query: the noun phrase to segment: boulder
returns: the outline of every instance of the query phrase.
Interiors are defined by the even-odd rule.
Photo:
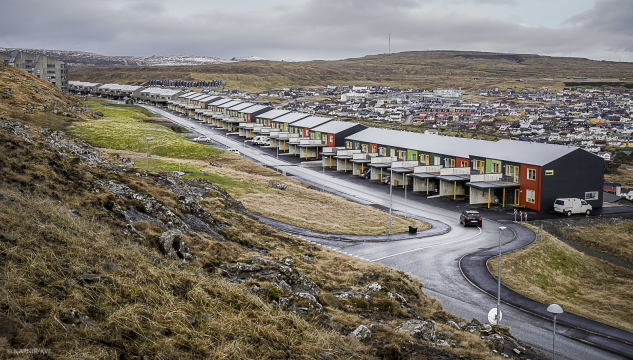
[[[363,341],[371,339],[371,331],[364,325],[360,325],[353,331],[349,334],[350,337],[354,337],[360,340],[361,341]]]
[[[362,291],[365,293],[371,293],[381,291],[383,287],[378,283],[376,281],[365,286]]]
[[[492,349],[496,350],[500,352],[503,351],[505,345],[505,341],[504,337],[498,334],[492,334],[492,335],[485,337],[483,337],[483,340],[487,342],[491,345]]]
[[[159,245],[159,249],[163,252],[164,255],[171,257],[175,259],[179,259],[178,253],[180,251],[182,244],[181,238],[183,234],[180,230],[176,229],[171,229],[162,233],[159,237],[158,241]]]
[[[301,254],[300,257],[301,260],[307,262],[318,262],[318,261],[316,256],[312,256],[306,255]]]
[[[435,344],[435,346],[440,347],[445,347],[450,346],[448,342],[444,340],[438,340]]]
[[[342,308],[342,304],[340,300],[336,297],[330,293],[326,293],[321,296],[322,301],[328,306],[335,309],[340,309]]]
[[[458,324],[451,320],[452,321],[449,321],[445,324],[447,325],[458,330],[461,330],[461,328]]]
[[[0,234],[0,241],[5,242],[7,242],[11,244],[15,244],[17,241],[18,236],[11,234]]]
[[[358,298],[362,299],[366,301],[371,301],[372,299],[370,296],[360,292],[353,291],[349,291],[347,292],[338,292],[334,293],[334,296],[338,298],[349,299],[354,298]]]
[[[435,340],[436,336],[436,324],[434,321],[412,320],[404,323],[394,329],[397,332],[403,332],[407,333],[413,337],[425,340],[431,342]]]
[[[101,112],[99,111],[95,111],[97,112],[94,112],[94,114],[100,117],[102,117],[105,115]]]
[[[454,336],[453,332],[446,330],[447,331],[442,331],[437,333],[437,338],[442,339],[452,339]]]
[[[395,300],[403,304],[406,304],[406,299],[402,296],[396,293],[388,292],[387,295],[391,300]]]

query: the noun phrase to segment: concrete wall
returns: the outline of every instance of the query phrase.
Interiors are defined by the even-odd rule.
[[[345,171],[345,172],[354,170],[353,169],[353,165],[349,160],[341,159],[336,159],[337,161],[337,171]]]
[[[427,189],[427,179],[412,178],[414,179],[413,184],[413,191],[418,192],[424,192],[426,195]],[[428,190],[428,194],[431,195],[435,194],[435,191],[437,187],[435,179],[429,179],[428,182],[429,186]]]
[[[471,187],[470,190],[469,203],[472,204],[484,204],[488,203],[488,190],[484,190]]]
[[[449,182],[440,180],[440,187],[439,194],[440,196],[444,196],[465,195],[465,191],[464,182],[457,182],[456,184],[453,182]]]

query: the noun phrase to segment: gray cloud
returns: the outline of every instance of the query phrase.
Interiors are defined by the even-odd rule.
[[[598,0],[593,7],[577,15],[560,13],[561,27],[523,24],[510,14],[518,14],[523,20],[533,18],[520,3],[495,0],[476,1],[472,0],[430,1],[399,0],[387,2],[376,0],[311,0],[288,2],[278,0],[265,9],[260,1],[238,0],[239,8],[231,7],[215,1],[179,1],[177,6],[165,1],[136,0],[132,1],[102,1],[68,0],[61,2],[29,0],[4,0],[0,6],[0,46],[92,51],[108,55],[201,55],[223,57],[254,55],[270,59],[335,59],[387,52],[389,32],[393,51],[407,51],[433,49],[448,49],[579,56],[600,59],[633,61],[633,28],[629,22],[633,14],[633,2],[628,0]],[[507,15],[496,15],[488,9],[507,8]]]

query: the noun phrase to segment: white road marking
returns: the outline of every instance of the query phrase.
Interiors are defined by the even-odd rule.
[[[476,235],[467,238],[454,241],[446,243],[436,244],[418,248],[406,251],[400,253],[394,254],[379,258],[371,260],[368,261],[373,262],[374,262],[401,255],[421,250],[435,247],[440,246],[442,246],[459,242],[471,239],[478,236],[482,233],[482,229],[480,227],[479,229],[479,233]]]

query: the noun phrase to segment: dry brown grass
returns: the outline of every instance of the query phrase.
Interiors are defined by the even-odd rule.
[[[615,182],[620,183],[623,188],[629,188],[633,187],[633,165],[628,164],[624,164],[619,166],[615,173],[611,174],[604,174],[605,181]]]
[[[77,116],[61,116],[70,106],[80,107],[81,103],[78,99],[63,92],[51,84],[17,68],[0,65],[0,117],[5,117],[44,127],[60,130],[77,120]],[[90,115],[79,115],[78,118],[88,118]],[[43,111],[39,109],[40,105],[46,107]],[[53,113],[54,108],[58,110],[58,114]],[[6,93],[8,88],[12,94]],[[26,108],[31,105],[33,109]]]
[[[312,188],[248,160],[230,153],[226,153],[212,160],[224,166],[220,168],[210,166],[205,160],[183,160],[153,156],[153,160],[171,161],[177,163],[185,163],[201,169],[210,174],[216,174],[249,184],[254,184],[259,186],[237,187],[227,189],[233,196],[242,201],[246,208],[255,213],[280,221],[325,233],[367,235],[388,234],[388,214],[372,207],[359,204],[338,196]],[[430,228],[429,224],[421,221],[393,215],[392,220],[392,232],[396,233],[407,232],[410,225],[416,225],[420,232]],[[103,150],[134,159],[140,163],[144,160],[144,154],[103,149]],[[284,191],[268,188],[268,181],[272,179],[286,183],[289,187]]]
[[[629,78],[633,67],[630,63],[593,61],[579,58],[551,57],[526,54],[499,54],[475,52],[445,51],[414,51],[398,53],[370,55],[359,58],[331,61],[287,62],[265,61],[254,61],[226,64],[195,66],[137,67],[113,67],[73,70],[69,73],[73,80],[138,84],[145,83],[150,79],[165,79],[202,80],[221,79],[225,81],[227,89],[239,88],[248,91],[287,87],[323,87],[330,84],[355,84],[372,85],[381,84],[401,88],[431,88],[445,87],[469,89],[516,86],[537,86],[537,83],[520,83],[518,78],[562,78],[584,76],[592,78]],[[545,86],[561,86],[552,82],[544,82]],[[472,77],[487,78],[483,80],[472,81]]]
[[[326,331],[317,329],[295,315],[276,310],[246,289],[218,278],[196,272],[197,266],[182,267],[177,261],[164,260],[152,262],[148,256],[163,257],[160,253],[129,241],[114,227],[93,221],[91,217],[71,215],[69,207],[39,196],[31,196],[4,190],[4,194],[19,203],[0,202],[0,221],[10,225],[2,228],[3,232],[17,235],[20,239],[17,245],[0,242],[0,249],[7,260],[3,275],[4,283],[0,290],[0,301],[5,315],[21,314],[17,343],[11,344],[15,348],[48,348],[58,358],[115,358],[117,353],[161,354],[165,358],[178,357],[187,354],[198,357],[247,359],[256,357],[267,358],[286,355],[288,350],[297,355],[314,358],[321,352],[332,352],[339,357],[346,357],[361,350],[363,346]],[[71,307],[89,315],[94,322],[88,327],[69,325],[62,314]],[[79,278],[86,272],[100,275],[100,281],[86,285]],[[114,262],[122,267],[115,270],[103,270],[104,262]],[[198,322],[194,327],[188,322],[186,316],[195,317]],[[60,301],[55,296],[60,290],[66,295]],[[28,251],[35,245],[40,251]]]
[[[502,280],[505,285],[516,291],[544,304],[557,303],[566,311],[593,319],[629,331],[633,331],[633,272],[579,252],[545,232],[544,242],[536,242],[528,247],[502,256]],[[498,260],[494,258],[489,260],[488,267],[491,273],[496,276]]]

